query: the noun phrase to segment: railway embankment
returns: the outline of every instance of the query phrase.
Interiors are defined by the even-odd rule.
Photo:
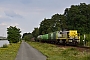
[[[52,44],[45,43],[35,42],[28,42],[30,45],[37,49],[45,55],[47,56],[47,60],[89,60],[90,58],[90,49],[80,48],[80,47],[66,46],[59,46]]]

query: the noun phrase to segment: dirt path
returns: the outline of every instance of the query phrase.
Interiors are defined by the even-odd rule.
[[[28,44],[26,42],[22,41],[22,42],[17,55],[15,60],[46,60],[46,56],[45,56],[37,50],[32,47]]]

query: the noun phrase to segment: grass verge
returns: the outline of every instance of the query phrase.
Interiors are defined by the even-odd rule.
[[[47,56],[47,60],[90,60],[90,52],[84,52],[86,51],[81,52],[79,51],[75,48],[68,48],[70,47],[66,48],[62,47],[61,48],[56,46],[52,44],[43,43],[35,42],[28,42],[30,45],[37,49],[45,55]]]
[[[13,43],[7,46],[9,47],[6,48],[0,48],[0,60],[15,60],[18,50],[20,46],[20,43]]]

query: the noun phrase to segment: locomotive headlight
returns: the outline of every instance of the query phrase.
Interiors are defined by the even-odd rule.
[[[69,42],[72,42],[72,40],[69,40]]]
[[[77,40],[77,42],[80,42],[80,40]]]

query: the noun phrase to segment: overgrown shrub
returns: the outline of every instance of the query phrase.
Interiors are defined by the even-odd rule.
[[[2,48],[7,48],[9,46],[7,44],[3,44]]]
[[[86,45],[90,45],[89,43],[90,41],[90,34],[85,34],[85,43]],[[84,45],[83,39],[84,41],[84,35],[81,35],[80,38],[80,44],[83,45]]]

